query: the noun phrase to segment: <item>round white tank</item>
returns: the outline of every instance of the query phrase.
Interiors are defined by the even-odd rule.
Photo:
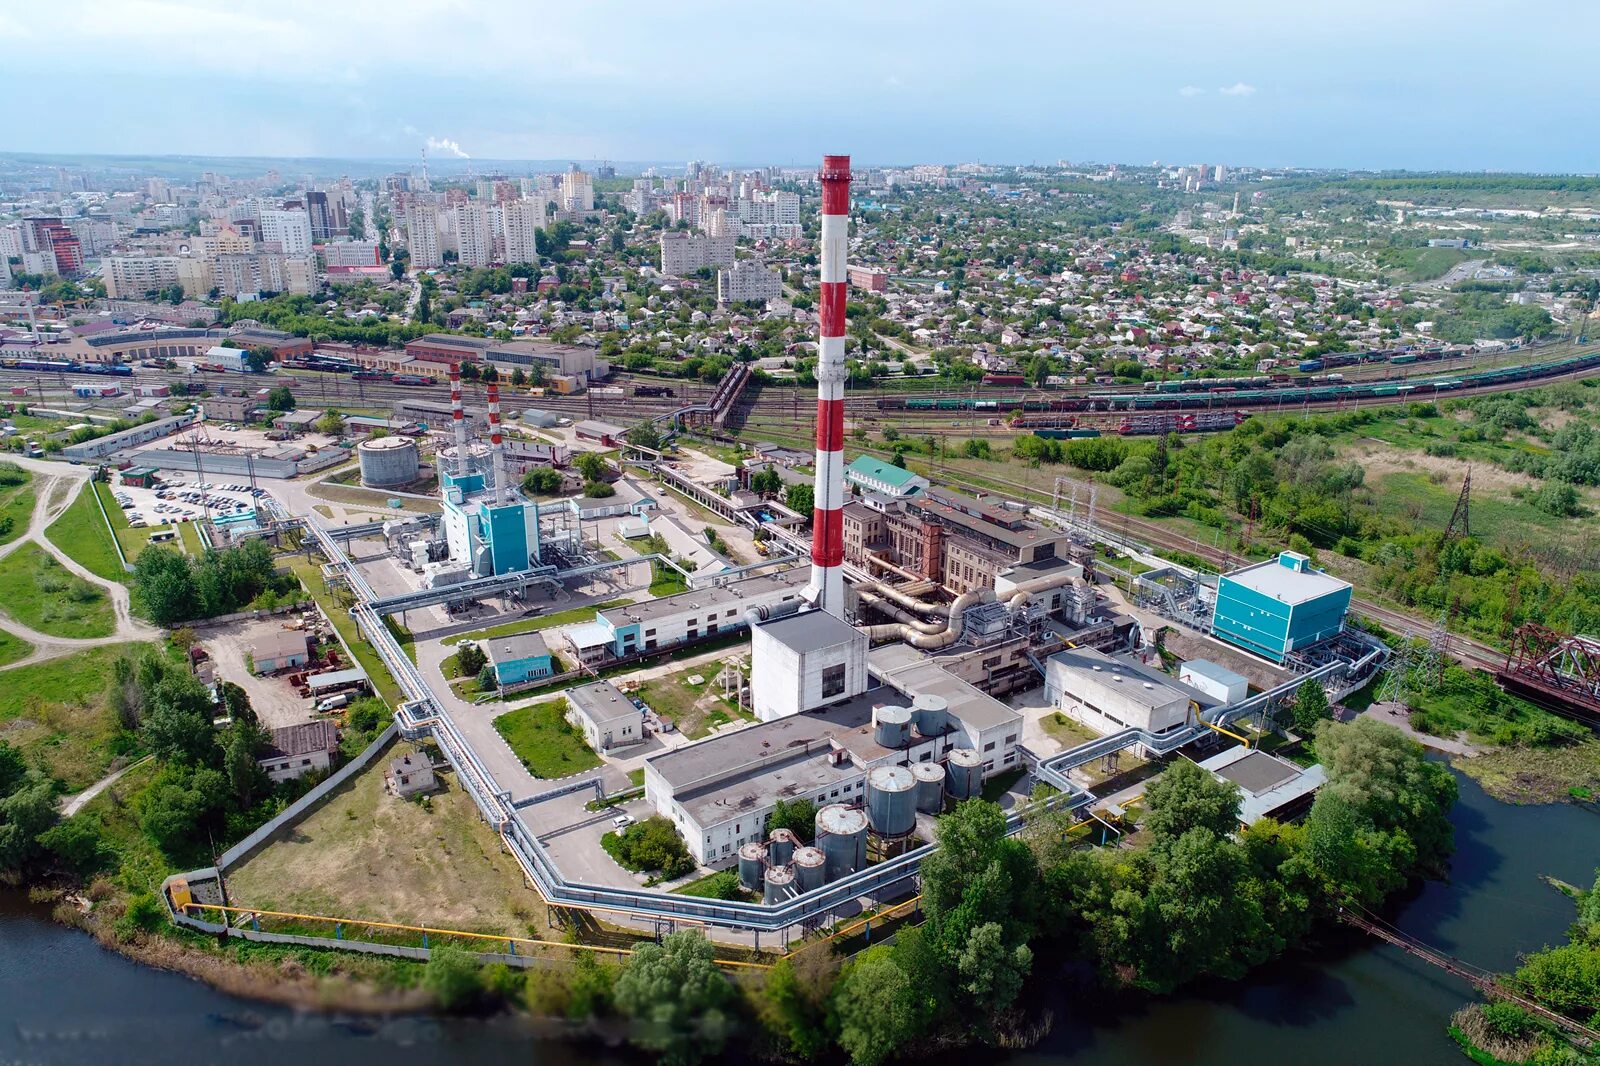
[[[825,882],[826,856],[821,849],[810,846],[803,846],[796,849],[792,858],[792,867],[795,872],[798,891],[803,893],[822,886]]]
[[[911,770],[903,766],[877,766],[869,772],[867,782],[867,799],[868,815],[873,831],[882,837],[899,837],[908,834],[916,827],[916,782]]]
[[[914,723],[918,732],[925,737],[942,735],[946,731],[948,722],[948,703],[944,697],[929,694],[915,696],[912,706]]]
[[[947,787],[950,795],[957,800],[964,800],[981,795],[983,782],[983,758],[977,751],[967,748],[959,748],[951,751],[947,761]]]
[[[933,762],[918,762],[909,767],[916,782],[916,809],[926,813],[937,813],[942,809],[945,783],[947,775],[944,765]]]
[[[816,818],[817,845],[824,853],[826,860],[826,881],[831,882],[865,867],[868,820],[866,813],[860,809],[839,804],[834,804],[819,809]]]
[[[753,892],[763,890],[767,851],[766,847],[758,842],[750,842],[740,848],[738,854],[738,876],[742,887]]]
[[[875,729],[874,740],[882,747],[898,749],[906,747],[910,743],[912,714],[911,709],[901,706],[886,706],[875,706],[873,713]]]
[[[408,437],[392,436],[362,441],[357,448],[362,484],[373,487],[392,487],[416,482],[419,476],[419,456],[416,442]]]

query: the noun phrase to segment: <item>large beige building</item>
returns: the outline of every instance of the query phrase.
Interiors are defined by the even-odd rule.
[[[308,294],[313,291],[316,277],[315,259],[310,256],[290,256],[273,252],[219,255],[213,264],[215,286],[223,296],[235,297],[263,293],[283,293]]]
[[[502,212],[505,244],[504,260],[508,264],[539,264],[536,240],[537,231],[545,226],[545,203],[538,199],[521,199],[504,203]]]
[[[574,166],[563,174],[561,181],[561,207],[568,211],[590,211],[594,209],[594,195],[591,175]]]
[[[490,211],[488,206],[481,202],[469,202],[453,207],[454,225],[458,249],[459,261],[465,267],[488,267],[493,259],[493,228],[490,223]]]
[[[406,218],[407,237],[412,267],[416,269],[439,268],[443,263],[438,214],[436,207],[429,202],[413,202],[407,207]]]
[[[181,286],[186,297],[201,297],[212,288],[212,272],[208,261],[198,257],[182,256],[129,255],[105,258],[102,263],[108,298],[142,298],[148,293],[176,284]]]

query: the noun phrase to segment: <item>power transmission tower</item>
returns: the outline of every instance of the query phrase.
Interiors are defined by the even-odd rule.
[[[1377,689],[1377,698],[1378,702],[1397,703],[1404,703],[1409,690],[1412,665],[1412,645],[1410,640],[1403,638],[1386,663],[1384,675]]]
[[[1429,634],[1427,646],[1417,672],[1429,686],[1434,686],[1441,682],[1445,667],[1450,655],[1451,643],[1448,627],[1451,612],[1447,610],[1440,613],[1436,622]]]
[[[1457,536],[1470,537],[1469,511],[1471,480],[1471,468],[1469,467],[1464,477],[1460,493],[1446,531],[1446,539]]]

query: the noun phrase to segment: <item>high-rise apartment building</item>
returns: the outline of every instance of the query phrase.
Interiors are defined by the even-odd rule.
[[[660,234],[661,273],[670,276],[682,276],[709,267],[733,267],[735,255],[735,239],[732,235],[718,236],[697,236],[681,231],[670,231]]]
[[[284,255],[302,257],[310,254],[312,243],[311,221],[306,211],[298,207],[290,208],[264,209],[260,212],[262,240],[267,243],[276,242]]]
[[[736,263],[732,267],[719,270],[717,275],[718,291],[718,302],[722,304],[747,301],[764,301],[776,298],[781,294],[781,278],[756,260],[744,260]]]
[[[431,202],[413,202],[407,207],[406,218],[407,237],[412,267],[418,269],[428,269],[440,267],[443,262],[437,210]]]
[[[565,211],[590,211],[594,209],[594,196],[592,179],[589,174],[581,170],[575,164],[562,175],[561,188],[561,206]]]
[[[236,298],[241,295],[284,292],[306,294],[312,291],[316,275],[315,260],[310,256],[292,256],[275,252],[218,255],[213,262],[214,283],[223,295]]]
[[[459,260],[464,267],[488,267],[493,259],[493,230],[490,223],[490,210],[487,204],[477,201],[457,205],[453,210]]]
[[[539,264],[536,239],[537,233],[545,224],[545,206],[543,201],[536,199],[522,199],[508,202],[503,205],[503,222],[505,245],[504,259],[507,264]]]
[[[306,204],[310,227],[310,236],[313,241],[322,242],[332,238],[335,228],[334,213],[330,207],[329,197],[326,192],[313,190],[306,193]]]
[[[26,244],[32,247],[24,249],[37,252],[46,271],[65,277],[73,277],[82,272],[83,258],[81,244],[70,228],[64,224],[60,216],[25,218],[24,240]]]

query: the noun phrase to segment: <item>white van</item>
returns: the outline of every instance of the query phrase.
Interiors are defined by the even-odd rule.
[[[315,708],[317,712],[327,712],[339,709],[348,705],[350,698],[346,692],[325,698],[317,703]]]

